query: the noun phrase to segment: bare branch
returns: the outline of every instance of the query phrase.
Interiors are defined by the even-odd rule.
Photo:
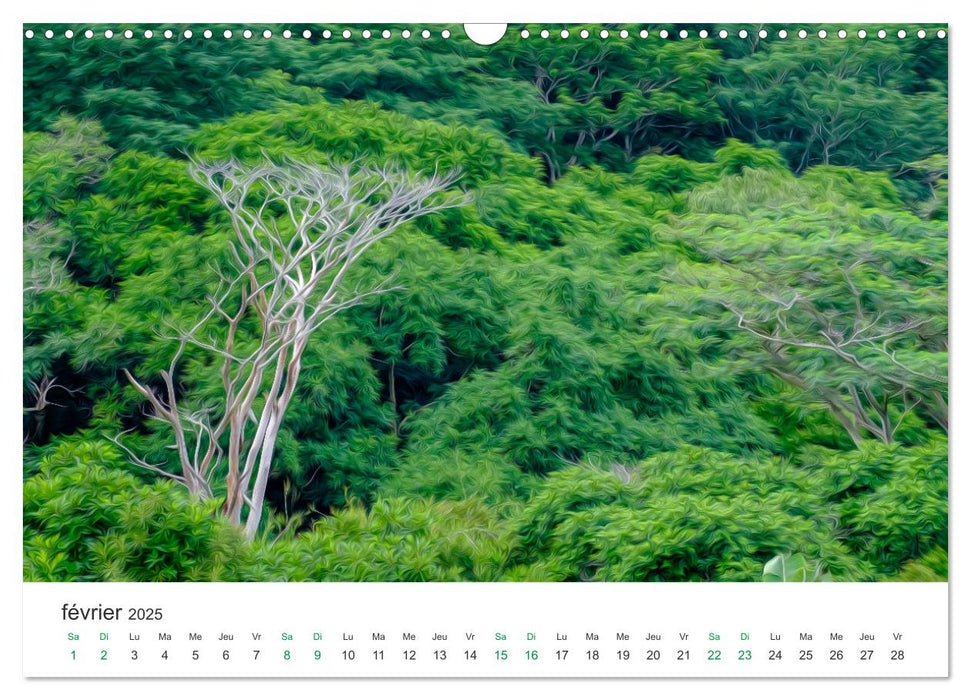
[[[252,539],[259,527],[264,494],[283,417],[298,385],[304,352],[312,334],[335,315],[375,295],[391,292],[390,279],[345,291],[351,270],[373,245],[419,217],[469,202],[464,193],[442,194],[459,180],[457,170],[415,176],[392,167],[378,168],[355,162],[321,166],[290,159],[275,163],[265,156],[262,162],[251,166],[234,159],[211,164],[192,159],[190,175],[213,194],[228,214],[232,232],[222,266],[214,266],[218,286],[206,299],[207,309],[190,328],[179,330],[170,322],[178,347],[167,370],[161,373],[165,391],[159,393],[125,372],[130,383],[150,404],[153,416],[169,424],[181,466],[180,480],[194,493],[211,493],[210,485],[216,465],[225,465],[227,496],[222,510],[231,522],[240,523],[243,507],[249,508],[245,530]],[[180,406],[175,376],[188,346],[214,359],[222,386],[221,408],[190,411]],[[257,334],[242,330],[256,325]]]
[[[186,480],[180,475],[162,469],[163,464],[153,464],[146,461],[137,455],[120,440],[120,436],[111,436],[107,434],[103,434],[104,437],[122,450],[132,464],[141,467],[182,484],[186,486]],[[120,434],[123,435],[132,431],[124,431]]]

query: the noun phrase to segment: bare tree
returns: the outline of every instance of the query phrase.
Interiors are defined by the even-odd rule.
[[[914,341],[914,335],[930,323],[926,320],[867,308],[863,294],[852,281],[850,273],[855,267],[868,263],[870,259],[863,259],[838,272],[844,281],[844,293],[851,310],[837,310],[825,302],[825,295],[804,293],[791,289],[779,289],[761,279],[755,280],[753,295],[761,302],[748,308],[727,300],[720,303],[735,316],[737,327],[757,338],[765,353],[764,367],[783,380],[821,401],[858,446],[866,433],[888,445],[910,411],[920,409],[946,432],[948,428],[947,379],[934,370],[916,366],[899,358],[895,345],[898,341]],[[809,362],[798,353],[815,354],[816,360]],[[751,278],[757,277],[752,271],[744,271]]]
[[[23,442],[26,443],[43,435],[45,428],[45,415],[49,406],[64,408],[64,404],[58,403],[50,398],[51,392],[62,392],[72,396],[80,392],[80,389],[72,389],[57,382],[57,378],[45,376],[36,381],[28,379],[25,394],[24,418],[25,416]],[[28,418],[32,419],[32,425],[28,425]]]
[[[193,327],[177,334],[178,345],[167,370],[161,372],[162,388],[157,389],[124,370],[129,381],[149,403],[152,417],[165,423],[172,432],[179,464],[178,473],[141,459],[125,448],[134,463],[179,481],[193,494],[212,496],[214,475],[225,478],[224,514],[232,523],[241,523],[244,505],[249,508],[244,531],[252,539],[260,526],[265,491],[272,467],[275,446],[285,413],[300,379],[302,356],[313,333],[335,315],[369,297],[389,290],[387,279],[378,287],[346,289],[348,269],[375,243],[417,217],[464,203],[464,196],[440,194],[458,179],[456,172],[416,177],[395,169],[379,169],[355,163],[322,167],[293,160],[249,166],[233,160],[216,164],[193,161],[190,169],[194,178],[216,196],[228,214],[235,235],[230,239],[226,264],[218,270],[221,284],[207,299],[206,311]],[[188,347],[201,349],[214,357],[223,388],[219,404],[190,412],[181,405],[176,373]]]

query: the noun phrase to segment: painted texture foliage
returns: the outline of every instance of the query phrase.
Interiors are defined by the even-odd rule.
[[[780,39],[772,26],[767,39],[661,39],[653,26],[647,39],[621,39],[615,26],[607,40],[518,40],[518,28],[493,48],[477,47],[452,28],[452,40],[377,39],[304,39],[294,38],[211,40],[157,37],[29,40],[24,53],[24,577],[30,580],[462,580],[749,581],[777,555],[796,557],[835,580],[928,580],[947,576],[947,43],[936,38],[893,40]],[[195,499],[180,485],[132,462],[134,453],[165,471],[178,470],[171,437],[123,372],[152,381],[170,366],[180,330],[196,324],[217,287],[233,233],[227,209],[190,175],[189,156],[199,162],[357,164],[418,176],[455,173],[438,197],[455,205],[410,221],[366,250],[342,280],[348,289],[389,288],[336,315],[312,335],[277,438],[259,532],[249,539],[220,513],[227,494],[216,478],[211,499]],[[211,352],[190,346],[176,365],[178,401],[200,416],[219,404],[222,379]],[[256,342],[259,326],[251,318],[240,326],[240,343]]]

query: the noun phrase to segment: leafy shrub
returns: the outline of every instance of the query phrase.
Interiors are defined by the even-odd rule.
[[[830,199],[834,193],[845,199],[867,207],[888,208],[898,208],[902,206],[900,195],[886,172],[867,172],[854,168],[820,165],[808,169],[801,174],[801,181],[818,191],[822,199]]]
[[[370,510],[353,504],[329,517],[318,520],[313,531],[265,545],[256,563],[244,573],[246,579],[260,581],[430,581],[495,580],[500,574],[509,547],[507,527],[482,503],[473,499],[460,501],[390,498],[378,500]]]
[[[671,194],[691,189],[698,185],[716,179],[717,173],[713,165],[694,162],[678,156],[647,155],[638,160],[631,175],[631,180],[653,192],[660,192]]]
[[[855,580],[873,575],[838,541],[834,507],[826,503],[810,473],[776,458],[741,458],[706,449],[688,448],[650,458],[633,468],[615,464],[608,470],[584,466],[565,468],[549,476],[517,521],[520,538],[512,561],[542,560],[558,579],[662,581],[752,581],[761,579],[764,563],[779,551],[799,551],[820,562],[835,578]]]
[[[778,212],[804,209],[810,207],[811,197],[809,189],[787,171],[743,169],[740,174],[727,175],[714,182],[701,185],[687,194],[688,207],[695,213],[749,215],[758,210],[774,210]]]
[[[759,148],[736,139],[728,139],[726,145],[715,152],[714,159],[722,175],[734,175],[743,174],[746,169],[772,171],[783,173],[789,173],[789,169],[781,155],[775,150],[764,148]]]
[[[919,558],[936,548],[946,553],[948,541],[948,467],[946,441],[938,440],[926,446],[904,449],[899,447],[871,445],[862,454],[846,453],[834,455],[823,466],[846,498],[839,505],[840,522],[847,530],[845,537],[847,543],[875,566],[882,574],[889,574],[899,570],[910,560]]]
[[[341,104],[288,105],[273,111],[255,111],[201,127],[193,138],[199,157],[211,161],[233,156],[243,159],[257,159],[265,154],[272,158],[297,155],[308,162],[324,159],[348,160],[359,157],[383,165],[392,161],[414,171],[425,171],[458,169],[462,174],[462,183],[473,186],[496,177],[519,175],[529,177],[535,174],[535,167],[529,159],[514,152],[495,134],[472,127],[445,125],[429,120],[416,120],[365,102],[348,101]]]
[[[25,474],[32,476],[40,472],[58,472],[69,467],[82,468],[92,464],[111,469],[112,473],[116,470],[123,471],[127,468],[132,468],[118,448],[106,440],[88,439],[83,433],[73,435],[69,438],[65,438],[25,460]]]
[[[220,519],[213,517],[217,504],[195,502],[174,482],[161,482],[148,486],[140,485],[134,477],[117,470],[89,463],[75,466],[47,469],[24,482],[24,579],[31,581],[213,581],[237,579],[247,552],[240,533]]]
[[[105,134],[100,124],[65,115],[57,119],[51,126],[52,133],[29,133],[24,136],[24,220],[47,216],[53,213],[61,213],[70,206],[78,190],[96,181],[104,172],[113,150],[105,145]]]
[[[537,480],[523,473],[517,465],[511,463],[499,453],[470,454],[459,450],[434,454],[426,450],[414,449],[404,460],[398,469],[383,479],[379,493],[388,497],[397,496],[422,496],[440,500],[460,500],[477,497],[493,506],[505,506],[527,500],[531,487],[536,485]]]

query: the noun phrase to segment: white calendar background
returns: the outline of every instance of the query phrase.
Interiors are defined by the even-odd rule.
[[[133,584],[33,584],[24,585],[24,674],[29,677],[821,677],[942,677],[948,675],[948,585],[943,583],[627,584],[540,583],[532,584],[405,583]]]
[[[389,594],[382,591],[382,584],[352,587],[338,595],[337,584],[306,584],[307,589],[318,588],[319,592],[311,595],[301,592],[302,585],[285,584],[284,596],[264,596],[259,589],[276,584],[224,584],[128,585],[101,584],[59,585],[23,584],[23,636],[20,640],[13,629],[5,658],[15,663],[22,651],[23,673],[34,678],[54,676],[137,676],[145,672],[122,673],[124,654],[131,642],[127,639],[128,622],[113,623],[110,648],[118,655],[110,672],[65,672],[63,660],[54,660],[70,648],[66,635],[67,627],[60,618],[62,603],[69,602],[96,604],[101,600],[123,606],[157,604],[164,607],[174,630],[186,626],[207,630],[204,649],[218,652],[220,646],[210,635],[224,627],[247,633],[255,626],[279,632],[283,615],[294,609],[300,609],[305,596],[317,598],[314,608],[303,608],[300,616],[322,620],[321,628],[333,631],[345,620],[356,620],[348,629],[366,630],[371,618],[368,610],[387,611],[384,601]],[[803,628],[826,630],[840,624],[832,621],[842,615],[847,630],[858,630],[860,618],[880,620],[881,629],[904,628],[906,671],[894,675],[917,676],[942,676],[948,673],[948,586],[944,584],[812,584],[813,594],[794,593],[790,590],[799,584],[772,585],[754,584],[738,599],[738,590],[722,599],[720,613],[740,620],[743,607],[750,628],[755,620],[768,620],[773,628],[784,629],[785,651],[799,648],[798,632]],[[704,586],[704,595],[698,593],[699,584],[672,584],[685,587],[677,603],[671,598],[661,599],[659,585],[630,584],[639,587],[641,592],[621,595],[627,607],[612,599],[626,584],[597,584],[578,596],[569,584],[555,584],[551,590],[543,584],[528,584],[524,586],[507,586],[502,598],[501,619],[509,619],[510,609],[547,614],[546,600],[536,601],[549,596],[561,609],[557,618],[572,630],[585,628],[588,615],[603,615],[605,610],[622,611],[626,621],[643,621],[650,612],[653,620],[685,620],[685,626],[703,633],[710,625],[701,621],[700,611],[710,610],[709,591],[732,585]],[[411,613],[426,613],[426,620],[439,619],[432,614],[439,610],[453,616],[456,607],[462,607],[461,623],[440,626],[459,631],[469,626],[464,620],[485,620],[484,628],[493,629],[501,611],[488,608],[487,596],[479,593],[493,587],[485,584],[464,584],[477,590],[475,594],[443,599],[435,584],[402,584],[411,596],[406,610],[399,610],[396,617],[381,623],[380,627],[394,632],[393,620],[415,620]],[[781,691],[788,697],[850,696],[911,697],[932,693],[937,697],[956,695],[955,684],[916,685],[912,683],[878,683],[873,685],[847,684],[735,684],[735,693],[758,697]],[[87,685],[92,697],[152,697],[171,697],[173,693],[197,691],[201,694],[221,690],[211,685],[197,684],[185,685],[104,683]],[[645,695],[663,687],[666,691],[660,696],[697,697],[731,697],[734,693],[722,694],[712,687],[695,685],[603,686],[573,684],[556,686],[559,692],[568,694],[571,687],[585,698],[598,691],[619,693],[636,689]],[[16,628],[21,585],[19,579],[20,543],[16,537],[7,537],[3,546],[4,558],[15,572],[4,585],[9,628]],[[904,22],[916,12],[912,3],[867,3],[845,7],[844,15],[865,22],[876,16]],[[15,680],[9,685],[14,697],[88,697],[86,692],[75,694],[62,684],[43,685]],[[743,3],[735,3],[731,9],[770,21],[801,13],[797,7],[777,5],[777,12]],[[518,686],[479,686],[438,684],[439,688],[483,698],[475,689],[484,687],[490,697]],[[277,692],[278,686],[234,684],[234,697],[264,697]],[[101,649],[96,623],[84,623],[80,629],[87,635],[78,649]],[[16,416],[9,404],[7,444],[11,463],[16,461]],[[36,16],[63,17],[69,9],[76,17],[75,6],[51,2],[47,9],[37,8]],[[154,672],[164,676],[221,675],[188,671],[186,661],[178,660],[178,666]],[[960,500],[952,500],[953,515],[952,532],[956,538],[968,533],[960,515]],[[960,632],[955,632],[955,675],[962,675],[962,653],[967,647]],[[967,112],[967,91],[954,90],[954,119]],[[956,309],[967,296],[961,275],[956,275],[952,292]],[[16,254],[8,257],[8,292],[16,295]],[[693,15],[697,21],[712,17],[712,9],[723,4],[698,3]],[[955,239],[953,243],[954,263],[957,267],[967,261],[966,245]],[[339,688],[355,694],[364,684],[335,685],[313,686],[321,692],[334,692]],[[954,435],[954,455],[956,462],[963,453],[960,424],[965,421],[957,410],[959,428]],[[10,508],[5,511],[9,533],[18,528],[19,508]],[[635,10],[643,11],[643,4],[620,3],[620,9],[614,8],[614,13],[630,17]],[[956,556],[952,571],[952,580],[963,580],[968,569]],[[943,17],[940,3],[923,3],[916,11]],[[314,676],[289,668],[285,671],[263,670],[259,675]],[[955,363],[952,377],[957,390],[966,374],[961,363]],[[238,624],[227,625],[222,611],[232,607],[240,620]],[[20,60],[18,47],[11,45],[8,49],[8,62],[13,66]],[[175,3],[180,16],[191,19],[194,15],[186,3]],[[601,648],[612,651],[619,647],[615,639],[602,637]],[[959,41],[954,43],[954,64],[959,65],[958,56],[968,54]],[[7,189],[14,193],[6,210],[17,212],[17,187]],[[266,643],[267,654],[283,649],[277,638]],[[966,324],[955,322],[954,334],[959,342],[964,336]],[[955,623],[963,621],[966,606],[955,604]],[[871,666],[867,675],[890,675],[883,666]],[[8,92],[15,101],[19,98],[19,86],[12,80]],[[157,640],[149,641],[146,636],[142,641],[149,652],[158,648]],[[93,11],[93,16],[117,17],[118,11]],[[768,648],[763,639],[752,641],[752,648],[764,651]],[[692,13],[690,6],[683,6],[678,16],[681,22]],[[545,593],[532,597],[519,591],[535,587]],[[400,637],[393,640],[389,637],[388,648],[396,650],[402,647]],[[183,651],[193,648],[183,639],[171,648]],[[369,16],[363,7],[355,10],[354,21]],[[823,14],[832,13],[839,3],[824,3]],[[563,21],[578,19],[574,10],[566,9]],[[726,621],[721,627],[732,633],[737,632],[736,625]],[[435,625],[408,623],[408,627],[427,630]],[[724,650],[737,649],[736,639],[722,644]],[[964,211],[956,191],[954,212]],[[157,628],[154,623],[141,626],[146,635]],[[814,648],[827,649],[829,641],[820,639]],[[307,619],[300,628],[306,630],[318,626]],[[889,649],[893,643],[880,639],[879,649]],[[673,648],[674,640],[664,639],[663,649]],[[518,650],[526,647],[518,640],[508,648]],[[302,642],[295,650],[313,649],[312,645]],[[432,683],[421,687],[423,692],[434,693]],[[543,689],[532,685],[531,694],[542,695]],[[360,649],[371,649],[371,644],[362,638]],[[617,626],[611,622],[601,627],[609,632]],[[540,649],[552,648],[544,636]],[[330,6],[327,11],[332,14],[341,10],[339,6]],[[377,691],[385,696],[392,689],[385,686]],[[19,159],[12,158],[12,170],[19,168]],[[955,163],[955,171],[964,168],[959,157]],[[275,4],[269,12],[281,13],[281,6]],[[427,641],[423,641],[419,649],[433,649]],[[330,646],[331,639],[323,649],[332,651],[340,645]],[[586,642],[578,640],[575,648],[584,649]],[[303,3],[308,12],[320,7]],[[238,642],[239,648],[245,650],[250,642]],[[479,21],[495,20],[480,13]],[[483,649],[492,650],[495,644],[482,644]],[[363,670],[353,675],[364,676],[371,672]],[[299,662],[301,670],[308,662],[302,658]],[[236,669],[234,675],[252,675]],[[689,675],[704,675],[695,668]],[[854,640],[846,648],[855,648],[858,643]],[[797,675],[817,675],[808,670]],[[679,628],[677,622],[664,630]],[[794,662],[790,652],[785,663]],[[697,648],[704,649],[704,642],[698,641]],[[197,4],[198,13],[208,12]],[[17,119],[8,119],[14,129]],[[114,588],[110,596],[102,592]],[[128,5],[117,3],[124,10]]]

